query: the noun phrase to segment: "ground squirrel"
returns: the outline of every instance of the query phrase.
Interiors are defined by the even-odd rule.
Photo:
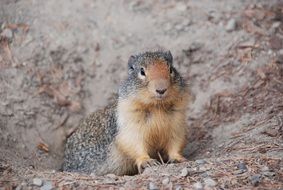
[[[186,109],[189,98],[188,88],[184,80],[177,71],[173,65],[173,58],[170,51],[153,51],[131,56],[128,62],[128,78],[120,85],[118,96],[115,103],[107,107],[103,110],[93,113],[80,123],[78,128],[67,140],[64,159],[63,170],[80,172],[93,173],[97,175],[101,175],[111,173],[118,175],[129,175],[136,174],[143,171],[146,167],[158,164],[162,156],[162,161],[177,162],[182,162],[187,160],[181,155],[186,142]]]

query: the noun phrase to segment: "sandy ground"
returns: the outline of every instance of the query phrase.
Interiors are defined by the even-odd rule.
[[[263,1],[259,0],[243,1],[204,0],[178,1],[165,0],[153,1],[137,0],[105,1],[83,0],[79,1],[67,0],[56,1],[14,0],[0,0],[0,174],[0,189],[53,189],[85,188],[164,189],[248,189],[252,188],[267,189],[283,189],[283,23],[283,4],[278,0]],[[120,82],[126,75],[127,60],[131,54],[160,47],[171,50],[176,67],[189,82],[193,98],[188,111],[188,129],[190,136],[185,152],[189,162],[181,164],[172,164],[148,169],[141,175],[120,177],[111,175],[100,177],[60,172],[62,161],[65,139],[74,129],[81,118],[107,104],[116,92]]]

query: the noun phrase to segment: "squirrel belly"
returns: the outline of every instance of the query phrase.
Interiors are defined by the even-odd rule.
[[[117,143],[120,149],[128,155],[135,159],[137,164],[144,159],[149,158],[159,159],[158,153],[163,153],[163,160],[174,159],[179,159],[186,142],[186,123],[185,125],[187,98],[183,97],[167,105],[145,105],[129,100],[120,100],[117,109],[119,131],[116,138]]]

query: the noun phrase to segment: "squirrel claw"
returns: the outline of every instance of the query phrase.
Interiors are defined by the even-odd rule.
[[[161,164],[155,159],[149,159],[144,161],[138,166],[138,170],[140,174],[141,173],[145,170],[145,168],[154,166],[158,166]]]
[[[168,163],[180,163],[185,162],[188,160],[186,158],[182,157],[182,158],[174,159],[170,159],[169,158]]]

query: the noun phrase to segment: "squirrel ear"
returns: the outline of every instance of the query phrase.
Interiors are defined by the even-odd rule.
[[[128,70],[130,74],[132,71],[134,71],[134,65],[136,57],[132,55],[131,55],[128,61]]]
[[[165,57],[166,61],[168,61],[171,65],[173,62],[173,57],[170,51],[166,51],[165,53]]]

